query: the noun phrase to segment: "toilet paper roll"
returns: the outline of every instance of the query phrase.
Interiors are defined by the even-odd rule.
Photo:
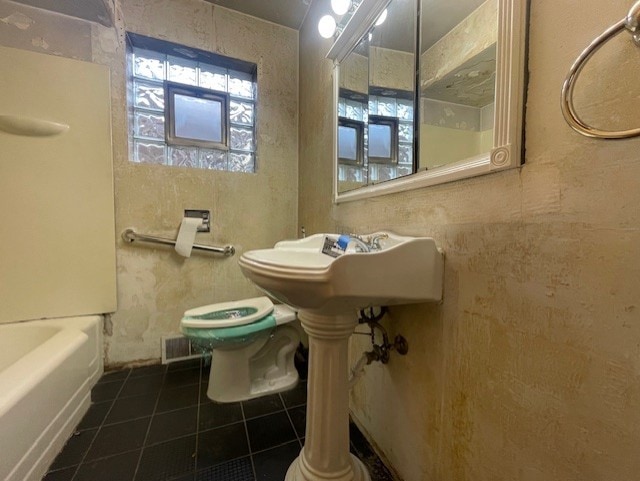
[[[202,223],[202,219],[198,218],[186,217],[182,220],[176,241],[175,249],[178,254],[185,257],[190,257],[197,229]]]

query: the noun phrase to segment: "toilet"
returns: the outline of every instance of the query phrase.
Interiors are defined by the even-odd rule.
[[[211,369],[207,395],[212,400],[218,402],[233,402],[246,400],[290,389],[297,384],[299,377],[294,364],[294,356],[300,340],[299,332],[292,323],[297,320],[296,312],[287,305],[274,305],[268,297],[258,297],[245,300],[208,305],[186,311],[181,321],[181,331],[190,340],[193,345],[211,352]]]

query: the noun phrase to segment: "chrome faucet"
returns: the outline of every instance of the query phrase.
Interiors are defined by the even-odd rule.
[[[362,237],[356,234],[349,234],[350,238],[349,242],[354,242],[356,245],[356,252],[370,252],[371,250],[371,245],[366,242],[362,239]]]
[[[365,240],[362,236],[355,234],[349,234],[350,238],[350,242],[352,241],[356,243],[356,252],[367,252],[378,251],[382,249],[380,242],[380,240],[389,238],[388,234],[377,234],[370,236]]]
[[[388,239],[388,234],[376,234],[371,236],[368,240],[368,243],[370,247],[370,251],[378,251],[382,249],[382,247],[380,243],[380,240],[384,239]]]

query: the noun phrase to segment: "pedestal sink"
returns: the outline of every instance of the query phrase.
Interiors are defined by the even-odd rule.
[[[244,275],[273,297],[297,309],[303,327],[309,336],[309,369],[306,434],[304,447],[287,472],[286,481],[369,481],[370,477],[362,462],[349,453],[348,416],[348,340],[357,324],[357,310],[372,306],[393,305],[441,300],[443,281],[443,255],[432,238],[400,236],[379,232],[362,238],[378,238],[374,249],[368,252],[358,251],[366,244],[362,242],[349,243],[343,254],[336,257],[323,253],[326,238],[337,239],[339,234],[318,234],[299,240],[278,242],[272,249],[248,251],[240,257],[239,263]]]

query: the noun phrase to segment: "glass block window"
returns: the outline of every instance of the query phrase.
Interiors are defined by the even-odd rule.
[[[413,101],[400,98],[387,97],[380,95],[369,95],[369,114],[374,116],[391,117],[397,119],[398,167],[404,170],[411,169],[413,162],[413,158],[414,114],[413,116],[414,106]]]
[[[256,172],[256,125],[257,65],[196,49],[134,34],[128,32],[129,97],[131,162],[239,172]]]

